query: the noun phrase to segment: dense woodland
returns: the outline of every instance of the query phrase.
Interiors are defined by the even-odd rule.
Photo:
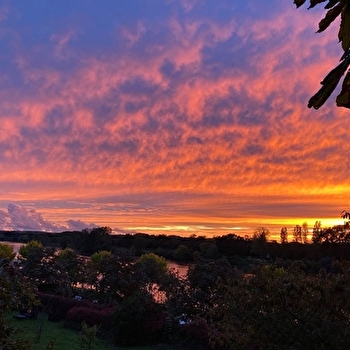
[[[256,230],[252,238],[243,238],[232,234],[211,238],[137,234],[113,235],[107,226],[79,232],[48,233],[38,232],[0,232],[0,240],[24,243],[16,258],[11,246],[0,244],[0,314],[2,321],[0,340],[3,349],[30,349],[31,345],[26,341],[13,340],[5,316],[10,310],[17,309],[30,317],[45,313],[52,322],[63,321],[66,327],[79,331],[83,327],[88,328],[115,345],[135,345],[160,344],[158,349],[168,349],[175,344],[179,349],[350,349],[350,302],[348,298],[350,291],[350,237],[349,224],[324,229],[316,222],[310,241],[301,228],[295,227],[289,244],[287,232],[281,229],[281,242],[268,241],[269,232],[264,227]],[[169,259],[188,265],[188,275],[182,276],[168,266]]]

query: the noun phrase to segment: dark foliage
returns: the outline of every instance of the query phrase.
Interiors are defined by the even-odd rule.
[[[49,321],[53,322],[57,322],[64,319],[69,309],[75,305],[74,300],[58,296],[53,295],[45,294],[39,292],[38,295],[41,302],[45,310],[48,314]]]
[[[325,31],[335,20],[339,19],[339,29],[337,39],[343,49],[343,53],[340,59],[340,63],[328,73],[326,77],[321,82],[322,88],[313,96],[309,99],[308,107],[317,109],[321,107],[335,90],[341,79],[346,72],[350,64],[350,37],[349,33],[350,27],[350,15],[349,2],[344,0],[328,0],[326,5],[323,7],[327,10],[324,18],[318,23],[318,33]],[[349,89],[350,85],[350,73],[348,72],[343,80],[341,92],[336,99],[336,104],[341,107],[350,108],[350,93]],[[309,9],[327,1],[325,0],[309,0]],[[294,4],[299,7],[306,3],[306,0],[294,0]]]
[[[91,306],[83,306],[79,305],[70,309],[67,313],[65,319],[65,325],[71,328],[75,329],[79,329],[83,321],[90,326],[95,326],[93,325],[101,326],[105,330],[109,331],[111,330],[113,310],[112,308],[105,308],[99,309],[95,307]]]
[[[116,310],[113,317],[113,336],[115,344],[127,346],[134,346],[150,344],[161,340],[162,335],[165,322],[165,314],[161,305],[154,302],[153,298],[145,293],[135,293],[124,300]]]
[[[210,332],[210,328],[207,322],[204,318],[197,318],[197,319],[187,324],[179,325],[177,330],[180,343],[183,347],[187,349],[191,349],[195,350],[200,348],[201,350],[212,349],[212,347],[210,344],[210,338],[209,336]]]
[[[49,320],[57,322],[65,319],[67,314],[69,310],[75,307],[91,307],[92,303],[82,300],[77,300],[73,298],[69,298],[57,295],[48,294],[37,292],[38,297],[45,311],[49,316]]]

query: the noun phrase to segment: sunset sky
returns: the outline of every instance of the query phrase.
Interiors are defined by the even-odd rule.
[[[340,212],[349,209],[350,110],[335,107],[335,95],[318,111],[307,109],[308,99],[319,89],[321,80],[337,64],[342,53],[337,38],[338,23],[333,24],[325,33],[315,34],[324,13],[322,7],[308,10],[306,5],[296,10],[293,0],[135,0],[13,1],[3,0],[0,10],[0,229],[21,229],[57,231],[109,226],[116,232],[136,232],[190,235],[252,234],[255,227],[264,226],[277,233],[284,226],[293,227],[306,221],[311,228],[318,219],[325,226],[342,223]]]

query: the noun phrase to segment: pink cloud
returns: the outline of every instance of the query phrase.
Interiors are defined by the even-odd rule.
[[[75,29],[70,28],[62,33],[52,34],[50,38],[50,39],[55,45],[55,55],[60,58],[63,59],[67,58],[67,53],[70,51],[68,46],[70,42],[76,38],[78,34],[79,31]]]

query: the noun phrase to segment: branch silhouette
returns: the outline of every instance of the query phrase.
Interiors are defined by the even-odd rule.
[[[350,72],[348,70],[350,62],[350,1],[346,0],[310,0],[308,9],[312,8],[327,1],[327,4],[323,7],[327,11],[325,16],[319,23],[318,33],[325,31],[340,15],[340,22],[338,34],[338,39],[344,51],[339,64],[327,74],[327,75],[321,82],[322,87],[320,88],[318,92],[311,97],[308,102],[308,107],[310,108],[319,109],[328,99],[335,90],[344,74],[347,73],[342,84],[341,91],[336,98],[336,106],[341,107],[350,108]],[[306,0],[294,0],[294,3],[298,9],[307,2]]]

